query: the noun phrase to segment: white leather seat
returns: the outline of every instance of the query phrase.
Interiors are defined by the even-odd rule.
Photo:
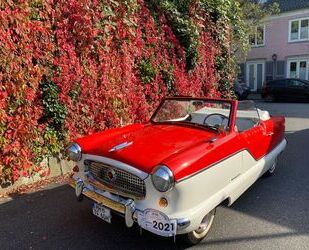
[[[259,114],[260,120],[261,120],[265,121],[270,119],[270,115],[268,111],[257,109]]]

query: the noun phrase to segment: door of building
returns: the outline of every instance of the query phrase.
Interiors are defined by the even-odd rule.
[[[250,87],[251,91],[257,91],[257,90],[262,88],[263,83],[264,79],[264,62],[248,62],[247,65],[247,74],[246,81],[248,86]]]

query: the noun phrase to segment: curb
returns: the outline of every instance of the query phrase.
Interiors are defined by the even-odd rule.
[[[65,160],[59,160],[58,158],[52,157],[47,159],[43,160],[42,164],[45,168],[50,170],[50,174],[49,175],[44,177],[40,177],[38,173],[37,175],[30,177],[22,177],[17,180],[14,184],[7,187],[0,187],[0,196],[4,196],[11,193],[15,192],[20,187],[26,185],[31,185],[39,182],[42,181],[65,175],[72,172],[72,167],[73,169],[74,162]]]

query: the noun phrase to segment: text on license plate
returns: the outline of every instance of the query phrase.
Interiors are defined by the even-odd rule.
[[[95,203],[94,204],[92,210],[93,210],[93,214],[105,221],[109,223],[111,223],[111,213],[110,209],[103,206],[99,204]]]

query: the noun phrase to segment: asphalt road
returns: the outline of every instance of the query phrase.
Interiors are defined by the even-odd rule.
[[[279,163],[274,177],[260,179],[230,207],[221,206],[217,210],[217,215],[211,231],[207,238],[199,245],[192,248],[223,249],[309,249],[309,104],[279,103],[270,104],[259,102],[258,106],[269,110],[273,114],[281,114],[286,116],[286,134],[289,144]],[[179,243],[175,245],[172,239],[165,239],[146,232],[141,237],[138,227],[127,229],[122,218],[114,217],[111,225],[105,223],[91,214],[91,201],[85,200],[81,203],[77,203],[72,189],[67,186],[50,186],[49,189],[27,195],[15,197],[0,201],[0,249],[149,249],[163,249],[180,248]]]

